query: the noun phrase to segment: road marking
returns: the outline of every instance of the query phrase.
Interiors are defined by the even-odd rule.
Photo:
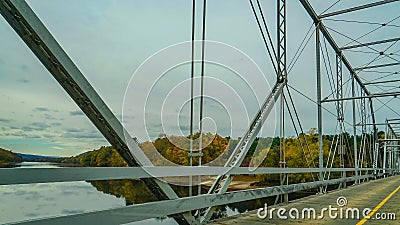
[[[367,218],[371,218],[387,201],[400,189],[400,185],[384,199],[369,213],[366,218],[363,218],[363,219],[359,221],[356,225],[362,225],[368,220]]]

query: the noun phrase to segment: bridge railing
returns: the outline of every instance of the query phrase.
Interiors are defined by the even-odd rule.
[[[312,189],[329,185],[334,185],[346,182],[352,182],[384,176],[383,169],[359,168],[358,171],[364,171],[365,175],[347,177],[343,178],[285,185],[261,188],[248,189],[228,192],[221,194],[208,194],[146,203],[110,209],[77,214],[42,218],[26,221],[16,222],[12,224],[37,224],[44,225],[49,224],[53,225],[62,224],[123,224],[153,218],[181,213],[202,208],[227,204],[262,198]],[[227,171],[225,167],[114,167],[65,167],[63,168],[8,168],[0,169],[0,185],[26,184],[39,183],[64,182],[92,180],[131,179],[150,178],[155,174],[160,177],[180,177],[200,175],[206,175],[215,176]],[[320,173],[320,168],[256,168],[251,170],[244,167],[230,169],[229,174],[235,175],[244,174],[279,174]],[[322,172],[354,172],[355,168],[332,168],[323,170]]]

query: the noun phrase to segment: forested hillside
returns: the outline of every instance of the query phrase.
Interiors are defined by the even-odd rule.
[[[0,168],[3,165],[11,163],[17,163],[22,162],[22,158],[15,153],[11,152],[11,151],[0,148]]]
[[[87,152],[84,153],[77,156],[66,158],[62,161],[62,163],[69,164],[74,164],[83,166],[98,167],[122,167],[127,166],[127,164],[118,153],[112,146],[102,146],[100,149]]]
[[[170,136],[171,137],[162,136],[152,142],[148,142],[140,143],[140,146],[152,161],[156,165],[172,165],[172,163],[186,166],[189,165],[188,150],[188,142],[186,137]],[[297,168],[318,167],[318,135],[312,130],[307,134],[301,134],[300,138],[294,137],[285,138],[284,144],[286,167],[293,168]],[[280,167],[280,140],[277,136],[276,138],[256,138],[241,166]],[[110,146],[106,147],[102,146],[100,149],[87,152],[77,156],[64,159],[62,163],[77,164],[83,166],[119,167],[127,165],[114,148]],[[227,159],[230,153],[235,147],[239,140],[233,140],[228,137],[223,137],[206,133],[203,138],[203,146],[208,146],[203,149],[203,154],[202,161],[203,165],[212,161],[214,165],[223,166]],[[297,174],[289,176],[289,182],[293,183],[310,181],[315,179],[315,174]],[[334,137],[330,135],[323,135],[324,148],[323,146],[324,161],[328,158],[329,150]],[[279,175],[258,175],[257,180],[262,183],[279,180]],[[351,166],[351,154],[346,157],[345,167]],[[339,157],[337,157],[333,163],[333,167],[339,167]],[[353,142],[352,136],[345,134],[349,144]],[[198,141],[193,141],[193,149],[197,149],[199,144]],[[193,158],[193,165],[198,165],[198,158]],[[347,150],[350,154],[353,150],[350,144]],[[196,134],[193,139],[197,139],[199,134]]]
[[[139,144],[142,149],[153,162],[155,165],[171,165],[171,162],[182,165],[189,165],[188,154],[188,146],[187,137],[169,136],[162,135],[153,142],[145,142]],[[294,137],[285,138],[283,147],[285,151],[284,157],[286,162],[286,167],[297,168],[318,167],[318,134],[312,129],[308,134],[301,134],[300,138]],[[134,179],[132,180],[120,180],[90,181],[90,183],[100,191],[120,197],[123,196],[128,204],[155,201],[154,197],[141,180]],[[252,145],[241,166],[246,167],[250,166],[273,167],[284,166],[280,164],[280,148],[281,150],[280,138],[277,137],[273,138],[257,138]],[[77,156],[64,159],[62,163],[75,164],[82,166],[119,167],[127,165],[114,148],[110,146],[106,147],[102,146],[100,149],[87,152]],[[239,140],[228,137],[222,137],[218,135],[212,135],[208,133],[204,135],[203,142],[203,146],[208,146],[203,149],[203,165],[212,161],[216,165],[224,165],[230,152],[235,148]],[[255,176],[236,176],[233,181],[246,182],[252,186],[268,186],[279,185],[280,174],[264,174]],[[290,174],[288,178],[289,183],[309,182],[317,178],[317,174]],[[333,135],[324,135],[323,140],[324,144],[323,151],[325,163],[329,156],[329,149],[331,144],[335,144],[335,139]],[[345,163],[345,167],[350,167],[353,162],[351,158],[352,146],[348,145],[347,153]],[[173,186],[174,190],[181,196],[187,196],[187,188],[182,186]],[[345,137],[348,143],[353,143],[353,137],[346,133]],[[340,167],[338,155],[333,162],[333,167]],[[330,174],[331,179],[341,176],[340,172]],[[197,149],[199,143],[193,140],[193,149]],[[203,184],[203,192],[207,192],[207,186]],[[198,161],[196,158],[192,165],[197,165]],[[198,134],[195,134],[194,139],[198,139]],[[361,142],[358,136],[356,141]],[[164,163],[170,161],[169,164]]]

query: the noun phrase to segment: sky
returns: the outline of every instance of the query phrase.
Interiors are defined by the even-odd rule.
[[[131,135],[143,140],[151,140],[163,133],[188,136],[190,112],[190,63],[191,17],[191,1],[175,0],[168,1],[108,0],[87,1],[29,0],[28,3],[120,121],[124,123]],[[63,156],[71,156],[109,144],[1,16],[0,21],[0,123],[0,147],[23,153]],[[274,82],[275,74],[248,1],[238,0],[214,0],[207,2],[206,53],[204,92],[204,127],[206,131],[216,132],[224,136],[240,137],[257,111]],[[291,63],[304,37],[310,38],[293,67],[289,67],[289,82],[296,107],[305,131],[317,127],[316,105],[294,90],[316,100],[315,37],[311,19],[297,1],[287,1],[287,62]],[[383,6],[328,18],[324,22],[339,46],[343,46],[399,36],[398,2]],[[398,62],[400,43],[394,42],[343,52],[354,67]],[[329,46],[325,48],[326,41],[322,40],[322,97],[330,96],[331,90],[330,77],[335,57]],[[387,118],[399,117],[399,100],[395,98],[382,98],[374,102],[378,122],[383,122]],[[398,76],[399,66],[371,71],[362,71],[358,74],[363,81],[394,79]],[[367,2],[358,0],[354,1],[341,1],[329,7],[337,1],[310,1],[318,13],[330,12]],[[262,1],[263,10],[274,41],[276,43],[276,2]],[[324,133],[333,134],[336,128],[335,105],[326,103],[323,115]],[[263,127],[261,136],[275,136],[279,134],[278,103]],[[398,82],[385,85],[369,86],[371,92],[399,91]],[[196,22],[196,39],[201,40],[201,1],[197,1]],[[352,132],[351,102],[345,101],[346,130]],[[195,65],[195,97],[200,93],[200,63]],[[287,112],[284,132],[289,136],[296,135]],[[196,98],[194,110],[195,132],[198,128],[199,108],[199,98]],[[350,81],[344,84],[345,97],[350,95]],[[196,44],[196,60],[201,58],[201,46]],[[357,123],[361,119],[357,110]],[[345,82],[350,76],[344,73]],[[389,101],[389,108],[383,105]]]

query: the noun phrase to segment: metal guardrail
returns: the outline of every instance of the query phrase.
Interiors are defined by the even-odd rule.
[[[262,188],[251,189],[221,193],[201,195],[146,203],[111,209],[71,215],[51,217],[17,222],[12,224],[48,225],[69,224],[87,224],[108,225],[128,223],[158,217],[182,213],[202,208],[222,205],[284,194],[326,186],[365,179],[381,177],[384,173],[375,174],[371,174],[321,181],[294,184]],[[123,179],[132,178],[145,178],[152,177],[146,170],[161,177],[172,176],[207,175],[217,175],[227,169],[224,167],[147,167],[146,169],[138,167],[95,168],[93,167],[87,168],[10,168],[0,169],[0,185],[48,182],[61,182],[87,180]],[[258,168],[254,170],[242,167],[230,169],[230,174],[252,174],[307,173],[315,173],[320,172],[320,168]],[[322,170],[334,172],[347,171],[351,172],[356,170],[353,168],[334,168]],[[375,169],[367,168],[361,168],[357,171],[372,171]]]
[[[134,179],[138,179],[160,177],[173,177],[196,176],[204,175],[217,176],[227,172],[227,167],[191,167],[183,166],[181,167],[83,167],[61,168],[8,168],[0,169],[0,185],[24,184],[39,183],[64,182],[92,180]],[[278,174],[314,173],[322,171],[318,168],[260,168],[252,169],[241,167],[235,168],[230,168],[227,174],[234,175]],[[354,172],[355,168],[330,168],[328,169],[323,169],[322,172]],[[357,171],[383,171],[382,168],[375,169],[371,168],[358,168]]]

